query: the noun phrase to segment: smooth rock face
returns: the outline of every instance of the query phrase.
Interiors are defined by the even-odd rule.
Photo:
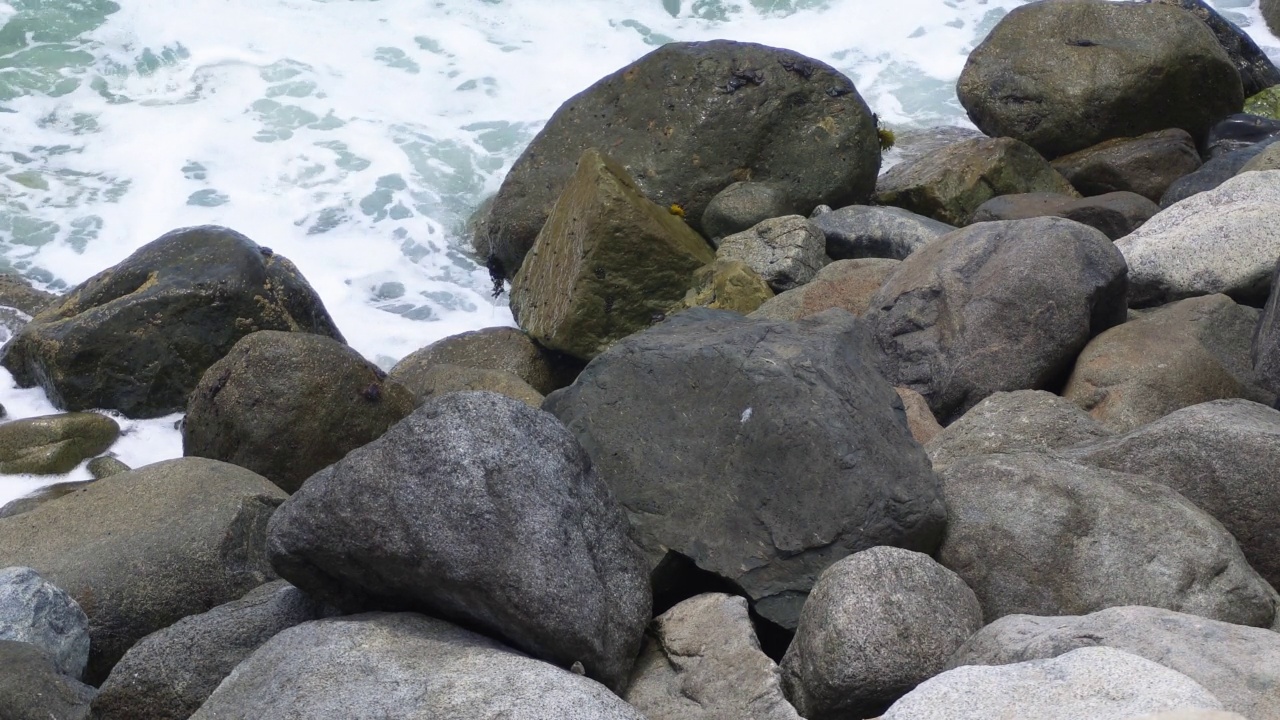
[[[880,258],[865,258],[850,260],[837,260],[824,267],[806,284],[768,299],[753,313],[752,317],[777,320],[798,320],[835,307],[860,317],[867,311],[871,298],[898,267],[900,261]]]
[[[865,258],[903,259],[920,247],[955,229],[954,226],[896,207],[852,205],[815,216],[811,221],[824,233],[827,242],[826,254],[834,260]]]
[[[781,664],[787,695],[807,720],[833,720],[875,714],[924,681],[945,670],[947,658],[982,626],[982,611],[972,590],[957,576],[926,555],[896,548],[876,547],[845,558],[824,571],[804,607],[796,634]]]
[[[132,469],[121,461],[114,457],[108,456],[102,456],[92,459],[87,463],[86,468],[94,479],[100,479],[125,472],[127,472]]]
[[[651,325],[656,318],[681,301],[690,286],[694,271],[716,259],[709,245],[678,216],[648,200],[623,168],[593,149],[587,149],[551,211],[527,259],[513,279],[510,295],[511,309],[522,329],[543,346],[587,361],[618,340]]]
[[[1140,656],[1188,676],[1214,694],[1225,708],[1256,720],[1277,720],[1280,716],[1280,636],[1271,630],[1246,627],[1156,608],[1132,606],[1111,608],[1083,616],[1047,617],[1012,615],[999,619],[978,632],[949,660],[951,668],[966,665],[1000,665],[1055,657],[1083,647],[1110,647]]]
[[[1075,462],[1139,475],[1172,488],[1218,520],[1236,539],[1251,566],[1273,586],[1280,586],[1280,499],[1275,488],[1280,458],[1280,412],[1246,400],[1220,400],[1184,408],[1117,438],[1078,448],[1069,454]]]
[[[503,718],[526,720],[645,720],[641,714],[599,684],[581,676],[519,654],[491,640],[436,619],[409,613],[375,613],[307,622],[279,633],[238,666],[190,720],[294,720],[298,718],[376,718],[388,720],[496,720]]]
[[[798,214],[766,220],[745,231],[722,238],[716,252],[717,259],[741,261],[754,270],[778,293],[809,283],[821,268],[830,262],[827,256],[825,235],[812,223]]]
[[[988,622],[1009,614],[1063,615],[1087,613],[1118,605],[1142,605],[1166,608],[1242,625],[1271,626],[1278,595],[1248,564],[1235,540],[1219,522],[1165,485],[1138,476],[1077,464],[1038,453],[985,456],[958,460],[941,471],[948,510],[948,531],[937,558],[974,588]]]
[[[750,619],[745,598],[721,594],[703,594],[680,603],[654,620],[624,699],[650,720],[801,720],[784,696],[778,666],[762,652]]]
[[[893,167],[878,181],[875,199],[879,204],[895,206],[955,226],[967,225],[974,211],[992,197],[1014,193],[1048,192],[1075,195],[1073,187],[1031,147],[1010,137],[988,138],[983,137],[954,143],[929,156]]]
[[[291,262],[235,232],[215,225],[175,230],[142,247],[125,260],[85,281],[35,317],[5,348],[2,361],[23,388],[40,384],[55,405],[65,410],[115,409],[135,418],[156,417],[185,409],[187,397],[207,368],[227,353],[240,338],[259,329],[320,334],[342,341],[342,337],[317,295]]]
[[[971,223],[1051,216],[1070,219],[1100,230],[1113,241],[1130,233],[1160,211],[1157,204],[1140,195],[1130,192],[1114,192],[1085,198],[1079,198],[1051,193],[1032,193],[1000,196],[985,202],[973,213]]]
[[[899,397],[872,366],[874,350],[860,321],[837,309],[793,323],[749,320],[730,312],[692,309],[625,340],[591,363],[573,386],[548,397],[544,407],[560,418],[581,441],[600,474],[629,514],[636,535],[654,568],[669,553],[688,558],[700,568],[741,587],[761,616],[784,627],[795,627],[803,601],[819,572],[844,556],[875,545],[895,545],[930,553],[940,538],[943,509],[924,451],[911,439]]]
[[[0,519],[0,556],[7,563],[31,567],[73,597],[88,616],[91,642],[86,682],[99,683],[125,651],[141,638],[180,619],[240,597],[249,590],[275,577],[265,557],[266,522],[286,495],[263,477],[236,466],[197,457],[165,461],[93,482],[66,495],[42,503],[21,514]]]
[[[93,482],[92,480],[57,483],[42,487],[25,496],[16,499],[0,507],[0,518],[9,517],[26,512],[43,503],[71,493]]]
[[[20,419],[0,424],[0,473],[62,474],[69,472],[83,461],[107,450],[119,436],[120,426],[112,419],[101,414],[76,412]]]
[[[1220,710],[1223,706],[1210,692],[1187,676],[1135,655],[1105,647],[1082,648],[1056,658],[993,667],[971,666],[956,668],[927,681],[890,708],[880,720],[990,720],[994,718],[1034,718],[1038,720],[1130,720],[1139,715],[1166,710],[1197,709]]]
[[[828,65],[788,50],[725,40],[667,44],[612,74],[562,104],[509,171],[491,209],[488,230],[494,252],[510,277],[514,276],[585,148],[600,147],[631,173],[642,193],[663,207],[679,203],[696,229],[711,199],[733,181],[750,180],[786,187],[790,200],[804,211],[822,203],[836,207],[866,200],[872,192],[881,159],[875,119],[849,79]]]
[[[433,364],[416,373],[403,373],[399,377],[410,391],[420,399],[424,400],[432,396],[449,392],[468,391],[486,391],[502,394],[525,403],[531,407],[539,408],[544,397],[525,382],[513,374],[499,370],[475,368],[449,364]]]
[[[88,720],[91,700],[96,692],[93,688],[61,673],[48,655],[35,646],[24,642],[0,639],[0,716],[8,720]]]
[[[1169,128],[1181,128],[1200,141],[1214,121],[1241,109],[1244,95],[1238,71],[1211,31],[1199,19],[1183,10],[1161,4],[1111,3],[1100,0],[1074,0],[1070,2],[1034,3],[1014,8],[970,54],[956,86],[958,97],[976,126],[989,136],[1017,138],[1051,159],[1107,140]]]
[[[94,720],[187,720],[230,673],[259,647],[280,632],[301,623],[319,619],[327,614],[323,606],[283,580],[256,588],[242,599],[221,605],[205,613],[189,616],[144,638],[126,653],[103,684],[92,705]]]
[[[210,367],[190,397],[182,431],[184,455],[221,460],[252,470],[289,492],[296,491],[309,476],[378,437],[416,407],[415,395],[346,345],[325,337],[310,334],[263,331],[248,335],[233,346],[226,356]]]
[[[1261,383],[1270,390],[1280,395],[1280,259],[1272,278],[1271,294],[1256,327],[1251,346],[1252,365]]]
[[[1051,166],[1060,173],[1084,196],[1094,196],[1123,191],[1132,192],[1158,203],[1173,182],[1199,169],[1202,162],[1194,140],[1184,129],[1172,128],[1148,133],[1135,138],[1116,138],[1053,160]]]
[[[1273,143],[1268,145],[1257,155],[1251,159],[1241,167],[1237,174],[1248,172],[1263,170],[1273,170],[1280,169],[1280,145]]]
[[[808,212],[811,208],[796,207],[790,202],[784,189],[773,184],[754,182],[734,182],[714,196],[703,213],[701,221],[702,232],[716,246],[723,237],[747,230],[763,221],[777,217]]]
[[[53,660],[58,672],[79,679],[82,675],[88,659],[90,641],[87,615],[66,592],[45,580],[33,569],[25,567],[0,568],[0,640],[11,640],[30,643],[44,650]]]
[[[755,311],[763,304],[774,297],[774,292],[759,274],[745,263],[739,260],[719,259],[695,272],[692,285],[683,302],[683,307],[702,307],[729,310],[745,314]]]
[[[1193,14],[1208,26],[1239,72],[1245,97],[1251,96],[1267,88],[1280,84],[1280,70],[1244,31],[1218,13],[1202,0],[1145,0],[1184,9]]]
[[[1198,194],[1164,210],[1132,234],[1116,242],[1129,266],[1129,303],[1134,307],[1146,307],[1198,295],[1225,293],[1237,301],[1261,307],[1269,292],[1271,279],[1280,250],[1280,171],[1257,171],[1236,176],[1211,191]]]
[[[1238,305],[1225,295],[1218,294],[1176,301],[1098,335],[1082,350],[1062,395],[1073,401],[1113,432],[1126,432],[1164,416],[1177,409],[1216,399],[1244,398],[1271,405],[1276,395],[1262,389],[1249,361],[1250,343],[1259,313],[1255,309]]]
[[[1185,176],[1174,182],[1160,199],[1161,208],[1166,208],[1193,195],[1211,190],[1237,175],[1244,165],[1261,153],[1270,145],[1270,141],[1249,144],[1229,152],[1211,158],[1198,170]]]
[[[494,392],[463,392],[435,396],[379,438],[311,477],[271,519],[269,545],[272,562],[281,576],[318,598],[348,610],[367,608],[418,609],[469,624],[532,654],[567,667],[580,661],[588,675],[618,689],[625,681],[650,616],[650,593],[643,562],[628,536],[627,520],[578,443],[552,416]]]
[[[923,395],[944,426],[993,392],[1045,388],[1064,380],[1077,354],[1094,335],[1122,321],[1125,315],[1125,264],[1115,245],[1097,230],[1060,217],[976,224],[946,235],[908,257],[872,299],[865,317],[886,357],[881,370],[893,385],[910,387]]]
[[[539,346],[517,327],[491,327],[447,337],[409,354],[394,366],[388,375],[393,379],[412,386],[412,375],[425,371],[434,364],[449,364],[508,372],[522,379],[543,396],[570,383],[577,372],[567,375],[563,368],[563,358]]]
[[[1280,120],[1265,116],[1246,112],[1233,114],[1215,123],[1211,129],[1205,142],[1205,155],[1209,158],[1216,158],[1247,147],[1268,145],[1280,135]]]

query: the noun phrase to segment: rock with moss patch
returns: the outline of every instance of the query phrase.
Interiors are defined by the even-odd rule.
[[[94,413],[65,413],[11,421],[0,426],[0,473],[19,474],[62,474],[74,469],[79,463],[104,451],[114,443],[120,432],[119,425],[113,419]]]
[[[1244,106],[1244,112],[1254,115],[1280,120],[1280,84],[1263,90],[1246,99]]]
[[[737,260],[718,259],[713,263],[700,269],[694,273],[693,286],[686,295],[681,307],[703,307],[717,309],[731,310],[745,314],[752,312],[774,297],[774,292],[760,275],[744,262]]]

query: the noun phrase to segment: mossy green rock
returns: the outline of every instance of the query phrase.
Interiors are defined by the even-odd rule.
[[[691,307],[731,310],[745,314],[752,312],[774,296],[774,292],[759,274],[742,261],[735,260],[717,259],[714,263],[703,267],[695,272],[693,286],[686,295],[679,309]]]
[[[62,474],[74,469],[79,463],[106,450],[119,436],[120,428],[114,420],[99,414],[78,412],[21,419],[0,425],[0,474]]]
[[[1244,113],[1275,119],[1280,119],[1280,84],[1263,90],[1247,99],[1244,105]]]
[[[677,215],[645,198],[626,171],[593,148],[585,151],[511,286],[511,307],[521,328],[542,346],[588,361],[622,338],[650,326],[681,300],[691,285],[694,271],[716,259],[710,246]]]

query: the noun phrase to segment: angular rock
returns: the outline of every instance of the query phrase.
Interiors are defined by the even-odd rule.
[[[1280,396],[1280,260],[1278,260],[1272,279],[1271,293],[1256,327],[1251,346],[1251,355],[1253,368],[1263,386]]]
[[[702,214],[701,223],[702,232],[715,246],[724,237],[747,230],[763,221],[777,217],[808,212],[811,208],[798,207],[788,199],[786,191],[777,185],[749,181],[732,183],[713,197]]]
[[[682,602],[654,620],[651,633],[642,650],[624,699],[650,720],[801,720],[783,694],[778,667],[761,649],[748,615],[747,603],[743,598],[721,594],[703,594]]]
[[[1083,616],[1047,617],[1012,615],[999,619],[976,634],[949,660],[951,668],[966,665],[1000,665],[1056,657],[1083,647],[1110,647],[1148,659],[1188,676],[1214,694],[1224,707],[1255,720],[1280,720],[1280,636],[1271,630],[1241,626],[1157,608],[1132,606],[1110,608]]]
[[[146,636],[127,652],[102,685],[92,704],[94,720],[185,720],[195,713],[224,679],[259,647],[285,629],[327,616],[326,607],[284,581],[276,581],[257,588],[241,599],[218,606],[204,613],[189,616],[166,628]]]
[[[947,659],[982,626],[982,611],[972,590],[957,576],[926,555],[896,548],[876,547],[845,558],[824,571],[804,607],[795,638],[782,661],[784,688],[798,710],[809,720],[833,720],[874,715],[924,681],[945,670]]]
[[[1135,655],[1105,647],[1082,648],[1056,658],[999,666],[970,666],[955,668],[922,684],[887,711],[881,720],[986,720],[993,718],[1034,718],[1038,720],[1131,720],[1139,715],[1168,710],[1202,709],[1219,711],[1223,705],[1208,690],[1187,676]]]
[[[332,718],[376,717],[382,720],[473,720],[479,718],[519,718],[523,720],[645,720],[642,715],[602,686],[586,678],[527,657],[483,637],[435,619],[409,613],[374,613],[308,622],[280,632],[239,665],[190,720]]]
[[[940,539],[942,508],[934,476],[920,447],[911,439],[899,397],[873,368],[874,350],[861,323],[838,309],[793,323],[746,319],[731,312],[691,309],[622,342],[590,364],[573,386],[549,396],[543,407],[560,418],[583,443],[601,477],[628,512],[635,534],[654,568],[667,555],[686,558],[699,568],[741,588],[761,616],[788,629],[795,627],[804,599],[820,571],[846,555],[875,545],[896,545],[929,553]]]
[[[634,176],[640,191],[663,207],[679,203],[696,230],[710,200],[734,181],[748,180],[784,186],[791,201],[804,210],[822,204],[837,206],[866,201],[873,189],[881,158],[876,121],[850,80],[826,64],[788,50],[726,40],[668,43],[564,102],[513,165],[495,199],[488,228],[494,251],[509,277],[514,276],[585,149],[595,147],[605,150]]]
[[[91,642],[86,682],[100,683],[123,653],[141,638],[180,619],[242,596],[246,591],[274,578],[264,550],[267,519],[286,495],[277,487],[249,470],[197,457],[162,462],[93,482],[69,494],[43,503],[21,514],[0,519],[0,556],[7,563],[31,567],[73,597],[89,617]]]
[[[918,393],[908,388],[894,387],[896,391],[902,400],[906,413],[909,427],[912,437],[922,445],[926,445],[943,430],[929,408],[926,400]]]
[[[1125,315],[1125,264],[1115,245],[1097,230],[1059,217],[976,224],[947,235],[911,255],[877,292],[865,317],[886,357],[881,368],[890,383],[921,392],[944,427],[993,392],[1051,387],[1064,380],[1077,354],[1092,336],[1122,321]]]
[[[521,328],[542,346],[588,361],[614,342],[644,328],[682,299],[690,286],[693,272],[716,258],[708,244],[679,217],[646,199],[625,170],[593,149],[587,149],[550,213],[535,245],[511,283],[510,306]]]
[[[955,226],[967,225],[973,213],[980,205],[993,197],[1009,194],[1036,192],[1051,192],[1075,196],[1077,191],[1030,146],[1009,137],[991,138],[983,137],[954,143],[929,156],[896,166],[881,177],[877,185],[875,201],[883,205],[892,205]]]
[[[880,258],[865,258],[850,260],[837,260],[822,268],[811,281],[800,287],[784,292],[764,302],[751,316],[757,318],[779,320],[797,320],[834,308],[841,308],[856,316],[862,316],[867,311],[871,298],[898,267],[899,261]]]
[[[1259,312],[1237,304],[1225,295],[1217,294],[1183,300],[1166,305],[1096,336],[1083,350],[1062,393],[1113,432],[1123,433],[1158,419],[1178,409],[1217,399],[1244,398],[1271,405],[1276,395],[1261,388],[1250,362],[1250,343]]]
[[[2,362],[21,387],[41,386],[56,406],[65,410],[114,409],[134,418],[156,417],[184,410],[187,397],[207,368],[227,353],[240,338],[257,330],[280,330],[313,333],[343,340],[318,296],[290,261],[234,231],[216,225],[177,229],[146,245],[121,262],[77,286],[35,317],[4,349]]]
[[[66,592],[45,580],[34,569],[23,567],[0,568],[0,640],[12,640],[30,643],[42,649],[50,656],[59,672],[77,679],[81,678],[87,662],[90,642],[87,616],[77,603]]]
[[[745,231],[722,238],[716,252],[717,259],[741,261],[756,272],[777,292],[794,289],[810,281],[831,260],[826,256],[826,236],[811,222],[798,214],[766,220]]]
[[[1213,122],[1242,108],[1244,94],[1237,68],[1206,25],[1186,10],[1161,4],[1113,3],[1094,0],[1035,3],[1013,8],[971,53],[957,83],[958,98],[977,127],[989,136],[1017,138],[1051,159],[1107,140],[1169,128],[1183,128],[1200,141]]]
[[[1034,193],[1000,196],[987,201],[976,210],[971,219],[972,223],[1042,217],[1060,217],[1076,221],[1099,230],[1113,241],[1130,233],[1160,211],[1159,205],[1139,195],[1129,192],[1115,192],[1084,198],[1078,198],[1052,193]]]
[[[95,693],[95,689],[59,672],[48,655],[38,648],[27,643],[0,639],[0,711],[4,720],[88,720],[91,701]]]
[[[811,220],[824,233],[827,242],[826,254],[834,260],[865,258],[880,258],[903,259],[920,247],[954,230],[954,226],[896,207],[853,205],[819,215]]]
[[[1244,95],[1251,96],[1266,88],[1280,84],[1280,71],[1244,30],[1222,16],[1202,0],[1139,0],[1159,3],[1184,9],[1200,19],[1214,34],[1223,49],[1236,67],[1241,79]]]
[[[1261,306],[1267,298],[1276,261],[1280,254],[1280,171],[1258,171],[1236,176],[1216,188],[1187,199],[1162,211],[1133,233],[1115,243],[1129,265],[1129,304],[1134,307],[1147,307],[1193,296],[1224,293],[1241,303]]]
[[[1140,605],[1170,609],[1242,625],[1271,626],[1278,598],[1275,591],[1250,567],[1233,537],[1215,519],[1167,486],[1139,476],[1082,465],[1036,453],[983,456],[958,460],[941,471],[948,514],[948,532],[937,556],[940,562],[960,575],[978,595],[987,623],[1009,614],[1062,615],[1085,614],[1113,606]]]
[[[544,396],[515,375],[500,370],[482,369],[449,364],[434,364],[418,372],[401,374],[400,378],[408,389],[423,401],[432,396],[449,392],[468,391],[485,391],[498,393],[520,401],[534,408],[540,408]]]
[[[1212,190],[1238,174],[1242,167],[1263,151],[1272,143],[1268,141],[1250,144],[1210,159],[1198,170],[1175,181],[1160,199],[1160,206],[1165,209],[1180,201],[1197,194]]]
[[[262,331],[245,336],[205,373],[189,398],[187,415],[182,425],[183,454],[228,462],[256,472],[288,492],[295,492],[308,477],[379,436],[416,407],[415,395],[349,347],[330,338],[311,334]]]
[[[565,358],[536,344],[521,329],[510,327],[490,327],[446,337],[414,352],[399,361],[388,374],[393,379],[412,386],[412,375],[426,371],[434,364],[449,364],[508,372],[522,379],[538,392],[544,395],[571,383],[578,370],[566,368]]]
[[[1194,140],[1184,129],[1172,128],[1148,133],[1135,138],[1116,138],[1053,160],[1051,166],[1064,176],[1082,195],[1093,196],[1122,191],[1133,192],[1157,203],[1176,180],[1200,169],[1202,162]]]
[[[743,261],[719,259],[695,272],[692,287],[686,295],[682,303],[684,307],[702,307],[737,311],[744,314],[752,312],[774,297],[773,291],[765,280],[754,270]]]
[[[77,412],[20,419],[0,425],[0,473],[23,474],[61,474],[69,472],[83,461],[107,450],[116,440],[120,433],[119,424],[110,418],[96,413]]]
[[[317,597],[347,610],[370,608],[418,609],[468,624],[530,653],[566,667],[580,662],[588,675],[618,689],[624,683],[650,616],[650,593],[641,559],[629,538],[626,518],[572,436],[551,416],[505,396],[485,391],[436,395],[379,438],[311,477],[271,518],[268,550],[279,575]]]

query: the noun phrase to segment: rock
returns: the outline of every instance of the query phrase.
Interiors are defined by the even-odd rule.
[[[434,396],[379,438],[311,477],[271,519],[269,546],[272,562],[281,576],[308,592],[343,609],[411,608],[467,623],[536,656],[566,667],[580,661],[589,676],[618,689],[625,681],[650,616],[650,594],[642,562],[628,536],[627,521],[574,438],[552,416],[496,393],[466,392]]]
[[[1034,718],[1038,720],[1132,720],[1137,715],[1167,710],[1199,709],[1220,710],[1223,706],[1210,692],[1190,678],[1144,658],[1106,647],[1082,648],[1056,658],[999,666],[967,666],[950,670],[920,685],[887,711],[881,720],[987,720],[994,718]]]
[[[1245,557],[1266,581],[1280,586],[1280,499],[1275,492],[1276,467],[1280,467],[1280,412],[1245,400],[1222,400],[1186,407],[1120,437],[1074,449],[1069,456],[1078,463],[1139,475],[1172,488],[1221,522],[1239,543]]]
[[[1146,715],[1130,720],[1250,720],[1236,713],[1215,710],[1195,709],[1182,709]]]
[[[41,386],[59,409],[76,410],[95,408],[119,410],[130,418],[156,417],[184,410],[187,397],[207,368],[223,356],[243,336],[262,329],[308,332],[342,339],[319,298],[291,262],[231,230],[213,225],[175,230],[142,247],[128,258],[77,286],[34,318],[5,348],[2,361],[21,387]]]
[[[1264,147],[1262,151],[1243,165],[1236,175],[1246,172],[1264,170],[1275,170],[1280,169],[1280,145],[1272,143]]]
[[[881,173],[887,171],[890,167],[915,161],[921,158],[932,156],[942,149],[959,141],[986,137],[983,133],[971,127],[949,126],[936,126],[922,129],[906,129],[896,132],[894,146],[883,154]]]
[[[1142,196],[1131,192],[1115,192],[1081,199],[1054,193],[1031,193],[1000,196],[984,202],[973,214],[971,223],[1032,218],[1049,216],[1070,219],[1100,230],[1113,241],[1130,233],[1160,211],[1159,205]]]
[[[483,264],[487,263],[492,254],[488,225],[489,216],[496,195],[490,194],[482,200],[466,221],[464,229],[466,236],[470,237],[473,250],[478,260]],[[499,273],[498,282],[502,280],[501,273]]]
[[[0,424],[0,473],[49,475],[68,473],[83,461],[107,450],[119,436],[120,427],[113,419],[95,413],[75,412],[21,419]]]
[[[1050,165],[1066,178],[1081,195],[1094,196],[1123,191],[1134,192],[1158,204],[1173,182],[1199,169],[1202,164],[1194,139],[1185,130],[1174,128],[1147,133],[1135,138],[1116,138],[1055,159]]]
[[[1223,49],[1236,67],[1241,79],[1244,96],[1251,96],[1264,89],[1280,83],[1280,71],[1250,37],[1239,27],[1222,16],[1202,0],[1141,0],[1182,8],[1199,18],[1214,34]]]
[[[29,316],[34,316],[57,300],[58,296],[52,293],[34,288],[26,279],[19,275],[7,273],[0,273],[0,306],[14,308]]]
[[[548,397],[543,407],[558,416],[581,441],[603,479],[628,512],[635,535],[655,568],[665,557],[686,558],[703,571],[740,587],[760,616],[787,629],[795,627],[803,601],[819,572],[844,556],[875,545],[895,545],[929,553],[940,539],[942,510],[935,479],[921,448],[911,439],[899,397],[873,368],[874,349],[861,322],[836,309],[794,323],[747,319],[731,312],[693,309],[623,341],[589,365],[573,386]],[[667,584],[660,567],[654,586]]]
[[[824,63],[787,50],[725,40],[668,43],[605,78],[567,101],[557,110],[512,167],[498,193],[488,222],[493,248],[510,278],[516,273],[585,149],[602,148],[635,178],[639,191],[663,207],[679,204],[696,230],[711,199],[734,181],[749,180],[783,187],[796,208],[864,202],[872,192],[881,159],[876,121],[850,80]]]
[[[1201,193],[1164,210],[1130,235],[1116,242],[1129,267],[1129,304],[1134,307],[1147,307],[1193,296],[1224,293],[1241,303],[1262,306],[1269,292],[1271,278],[1280,249],[1280,171],[1261,171],[1242,174],[1207,192]]]
[[[1009,614],[1061,615],[1083,614],[1122,604],[1161,607],[1243,625],[1271,626],[1278,595],[1248,564],[1232,536],[1212,517],[1170,488],[1142,477],[1083,465],[1034,453],[961,458],[942,470],[949,528],[937,559],[962,577],[977,594],[987,623]]]
[[[0,507],[0,518],[8,517],[26,512],[43,503],[70,493],[93,482],[93,480],[57,483],[42,487],[20,498],[14,500]]]
[[[949,656],[982,627],[982,612],[974,593],[959,577],[923,554],[897,548],[875,547],[843,559],[823,572],[803,609],[796,635],[782,662],[784,688],[797,709],[807,720],[832,720],[876,714],[922,682],[943,671]]]
[[[285,629],[323,617],[327,614],[324,606],[284,581],[276,581],[259,587],[241,599],[218,606],[204,613],[187,617],[142,639],[126,653],[103,684],[92,704],[94,720],[188,720],[230,673],[259,647]]]
[[[1093,335],[1124,320],[1125,264],[1112,242],[1095,229],[1059,217],[983,223],[948,234],[909,256],[873,297],[865,317],[886,357],[881,368],[889,382],[921,392],[944,427],[993,392],[1052,387],[1065,378],[1075,357]]]
[[[1165,306],[1097,335],[1083,350],[1062,393],[1112,431],[1123,433],[1158,419],[1177,409],[1216,399],[1245,398],[1270,405],[1276,395],[1262,389],[1250,363],[1250,343],[1259,312],[1237,304],[1222,294],[1185,299]]]
[[[908,388],[894,387],[902,401],[906,412],[909,427],[912,437],[922,445],[926,445],[943,430],[929,408],[926,400],[918,393]]]
[[[853,205],[819,215],[811,221],[826,235],[826,254],[835,260],[864,258],[880,258],[903,259],[920,247],[955,229],[955,227],[896,207]]]
[[[830,261],[825,252],[826,242],[824,234],[811,222],[798,214],[766,220],[746,231],[722,238],[716,252],[717,260],[740,260],[761,276],[773,290],[780,292],[793,289],[807,283]]]
[[[90,460],[87,465],[87,469],[95,480],[130,471],[131,468],[115,457],[107,456],[101,456]]]
[[[729,185],[711,199],[702,215],[701,224],[703,233],[717,247],[721,238],[746,230],[768,219],[807,212],[811,209],[797,206],[789,200],[784,189],[774,184],[755,182],[736,182]]]
[[[1244,114],[1258,116],[1274,120],[1280,120],[1280,86],[1273,86],[1261,90],[1246,99],[1244,106]]]
[[[1084,616],[1042,617],[1015,615],[1003,617],[975,634],[950,660],[950,667],[966,665],[1000,665],[1056,657],[1083,647],[1109,647],[1139,656],[1186,675],[1214,694],[1224,707],[1256,720],[1278,720],[1280,713],[1280,636],[1271,630],[1235,625],[1162,609],[1136,606],[1110,608]]]
[[[1215,158],[1243,148],[1274,140],[1280,132],[1280,120],[1247,113],[1235,113],[1217,122],[1211,129],[1205,143],[1205,157]]]
[[[681,301],[690,286],[693,272],[716,259],[707,243],[679,217],[647,200],[624,169],[593,149],[588,149],[553,207],[533,249],[512,282],[510,306],[521,328],[541,345],[589,361],[614,342],[652,324],[657,316]]]
[[[414,375],[424,372],[435,364],[449,364],[508,372],[522,379],[538,392],[544,395],[571,383],[579,368],[568,368],[565,357],[536,345],[521,329],[510,327],[491,327],[446,337],[412,353],[397,363],[388,374],[393,379],[412,387]]]
[[[926,446],[934,468],[939,471],[960,459],[984,455],[1049,451],[1110,439],[1113,434],[1073,403],[1049,392],[1038,390],[1024,390],[1012,392],[999,392],[989,396],[935,436]]]
[[[1176,203],[1194,195],[1212,190],[1239,173],[1240,169],[1265,149],[1270,141],[1245,146],[1210,159],[1198,170],[1175,181],[1161,198],[1160,203],[1161,207],[1166,209]]]
[[[274,578],[264,550],[266,521],[285,494],[262,477],[230,464],[198,458],[184,458],[162,462],[93,482],[69,494],[40,504],[21,514],[0,519],[0,555],[6,563],[29,566],[73,597],[89,617],[91,643],[86,682],[99,683],[125,651],[141,638],[180,619],[242,596],[246,591]]]
[[[1012,9],[970,54],[956,86],[958,97],[975,125],[989,136],[1020,139],[1050,159],[1109,140],[1169,128],[1182,128],[1201,141],[1214,121],[1241,109],[1244,95],[1237,68],[1206,25],[1183,9],[1162,4],[1114,3],[1093,0],[1064,3],[1033,3]]]
[[[485,391],[498,393],[520,401],[534,408],[540,408],[544,396],[515,375],[500,370],[482,369],[449,364],[435,364],[415,373],[405,373],[401,377],[410,391],[423,400],[438,394],[461,391]]]
[[[684,307],[702,307],[729,310],[745,314],[752,312],[774,297],[773,291],[762,277],[743,261],[720,259],[698,270],[694,274],[693,285],[683,300]]]
[[[992,197],[1009,194],[1035,192],[1054,192],[1073,196],[1077,194],[1068,182],[1049,165],[1047,161],[1026,144],[1007,137],[964,140],[947,146],[930,156],[896,166],[879,179],[875,197],[876,203],[895,206],[955,226],[966,225],[977,208]]]
[[[0,639],[0,710],[6,720],[88,720],[91,701],[95,693],[95,689],[59,672],[48,655],[32,644]]]
[[[78,679],[82,676],[88,657],[90,641],[87,617],[79,605],[66,592],[45,580],[34,569],[23,567],[0,568],[0,640],[11,640],[30,643],[42,649],[51,657],[58,672]]]
[[[1260,0],[1260,9],[1264,20],[1268,28],[1273,33],[1280,33],[1280,0]]]
[[[1260,383],[1268,389],[1280,395],[1280,260],[1278,260],[1272,279],[1271,293],[1256,327],[1251,346],[1252,365]]]
[[[764,302],[751,316],[756,318],[779,320],[797,320],[834,308],[841,308],[856,316],[862,316],[867,311],[871,298],[897,268],[900,261],[880,258],[859,259],[835,261],[821,268],[811,281],[802,286],[782,293]]]
[[[655,619],[632,675],[630,686],[623,697],[649,720],[801,720],[799,716],[783,695],[778,667],[762,651],[748,615],[747,603],[743,598],[721,594],[703,594],[682,602]]]
[[[524,656],[486,638],[433,618],[409,613],[374,613],[306,622],[277,634],[234,670],[190,720],[249,718],[256,720],[293,720],[297,718],[376,718],[388,720],[472,720],[478,718],[516,718],[532,720],[645,720],[642,715],[602,686],[586,678]]]
[[[258,473],[288,492],[295,492],[308,477],[377,437],[415,408],[416,396],[349,347],[330,338],[304,333],[261,331],[247,335],[205,373],[191,395],[182,428],[183,452],[185,456],[203,457],[235,464]]]

